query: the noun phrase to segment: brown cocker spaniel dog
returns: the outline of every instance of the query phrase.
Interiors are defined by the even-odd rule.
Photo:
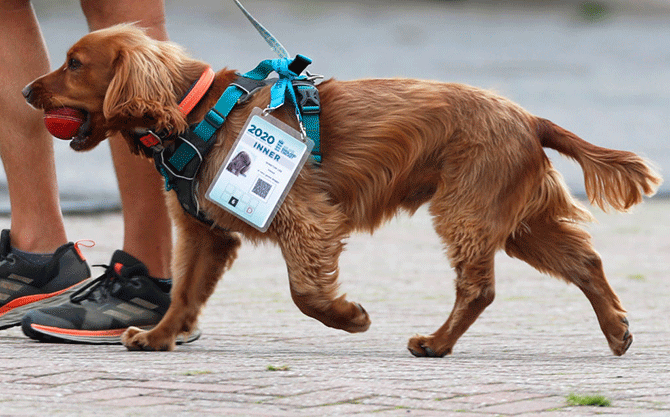
[[[583,169],[588,197],[596,206],[624,211],[654,192],[662,179],[634,153],[601,148],[491,92],[459,84],[403,79],[367,79],[351,81],[328,80],[317,85],[321,99],[321,166],[308,161],[267,232],[263,234],[203,197],[253,108],[266,108],[270,95],[268,86],[234,109],[217,135],[216,143],[198,175],[200,207],[215,225],[235,232],[208,227],[186,214],[171,191],[166,194],[178,235],[173,264],[174,283],[170,308],[160,323],[149,332],[130,327],[122,337],[127,349],[173,350],[177,335],[192,330],[203,306],[223,274],[234,262],[242,234],[252,242],[269,241],[279,245],[287,264],[292,298],[301,311],[328,326],[351,332],[364,332],[371,322],[362,306],[338,294],[338,259],[344,247],[343,240],[355,231],[371,232],[401,211],[412,213],[426,202],[456,276],[456,303],[446,322],[432,334],[411,337],[407,348],[416,356],[442,356],[450,353],[459,338],[494,299],[494,254],[501,249],[541,271],[578,285],[591,303],[613,354],[624,355],[632,341],[624,308],[604,275],[601,260],[579,222],[592,220],[590,213],[571,196],[542,148],[551,148],[577,161]],[[176,104],[208,65],[191,58],[173,43],[155,41],[128,24],[87,34],[70,49],[64,66],[38,79],[23,90],[28,102],[39,109],[69,106],[87,112],[89,121],[70,145],[77,150],[88,150],[116,131],[127,139],[132,151],[142,153],[133,131],[140,128],[183,130],[202,119],[236,75],[228,68],[217,72],[213,86],[185,120]],[[296,128],[294,110],[281,108],[272,114]]]

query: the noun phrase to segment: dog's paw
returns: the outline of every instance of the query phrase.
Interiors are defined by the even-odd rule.
[[[300,294],[292,294],[294,301],[303,313],[322,322],[326,326],[342,330],[353,333],[365,332],[369,327],[371,323],[370,317],[366,311],[359,303],[351,302],[346,300],[346,295],[343,295],[329,302],[325,303],[319,300],[312,294],[298,295]]]
[[[131,351],[137,351],[141,350],[146,351],[169,351],[174,349],[175,343],[174,339],[159,337],[153,331],[148,331],[142,330],[136,327],[129,327],[122,335],[121,339],[124,346]]]
[[[371,323],[369,315],[365,309],[358,302],[346,302],[347,314],[341,315],[348,318],[341,328],[346,331],[352,333],[358,333],[367,331]]]
[[[620,356],[626,353],[633,341],[633,337],[628,328],[629,324],[628,320],[625,317],[621,319],[621,323],[625,326],[625,329],[622,336],[618,337],[608,337],[608,342],[612,351],[616,356]]]
[[[418,357],[442,357],[451,353],[452,347],[440,346],[436,343],[434,336],[425,336],[417,335],[409,339],[408,345],[408,349],[413,356]]]

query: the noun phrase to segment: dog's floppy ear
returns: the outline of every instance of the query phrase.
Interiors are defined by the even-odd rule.
[[[174,62],[170,62],[169,54],[163,53],[161,46],[157,43],[143,45],[134,45],[130,47],[121,48],[114,64],[114,75],[107,89],[103,105],[103,112],[107,120],[122,119],[144,119],[153,123],[156,130],[171,130],[184,131],[188,126],[185,119],[179,109],[174,89],[174,80],[180,76],[174,73],[179,70]]]

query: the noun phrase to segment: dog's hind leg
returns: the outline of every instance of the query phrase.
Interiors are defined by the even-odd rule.
[[[153,329],[146,331],[131,327],[122,335],[122,342],[130,350],[173,350],[176,338],[180,334],[187,334],[194,330],[201,308],[214,291],[216,284],[223,274],[232,264],[236,257],[237,251],[241,243],[240,239],[236,234],[213,231],[199,222],[184,215],[180,222],[175,222],[179,225],[177,245],[173,262],[173,272],[174,276],[170,306],[163,318]]]
[[[508,238],[505,248],[508,255],[523,260],[540,271],[559,277],[578,286],[590,301],[596,313],[599,323],[612,351],[616,355],[623,355],[632,343],[632,336],[629,331],[625,311],[618,298],[606,279],[600,257],[593,248],[590,241],[590,235],[573,222],[555,220],[549,216],[539,216],[532,220],[528,220],[523,228]]]
[[[408,344],[408,349],[416,357],[440,357],[450,354],[457,341],[474,322],[487,306],[493,302],[495,296],[494,277],[494,251],[488,251],[456,264],[455,269],[457,273],[456,286],[456,298],[454,307],[446,322],[435,332],[429,336],[418,335],[411,338]]]

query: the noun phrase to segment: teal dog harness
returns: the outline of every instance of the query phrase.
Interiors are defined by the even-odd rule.
[[[209,110],[202,121],[189,127],[184,133],[163,135],[150,131],[139,139],[142,144],[151,150],[156,168],[164,176],[166,191],[174,190],[183,209],[192,216],[209,225],[214,224],[200,209],[196,196],[197,184],[195,179],[202,163],[214,143],[213,137],[236,105],[246,100],[257,91],[266,86],[271,86],[271,100],[266,111],[272,111],[282,106],[288,100],[293,107],[303,135],[311,138],[315,145],[312,151],[312,157],[317,163],[321,163],[319,117],[321,110],[319,94],[314,81],[322,77],[309,74],[301,75],[312,61],[303,55],[298,55],[292,60],[288,58],[288,53],[275,38],[260,25],[236,0],[238,5],[275,51],[279,54],[281,58],[262,61],[256,68],[238,77],[229,85],[213,108]],[[209,68],[191,90],[206,77],[207,84],[203,96],[213,79],[212,72]],[[188,93],[180,103],[180,110],[184,101],[193,99]],[[168,147],[163,145],[165,139],[171,139],[172,143]],[[273,71],[279,78],[267,78]]]

